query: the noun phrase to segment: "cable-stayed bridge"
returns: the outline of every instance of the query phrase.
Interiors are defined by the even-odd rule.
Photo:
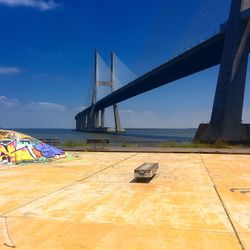
[[[76,115],[76,129],[81,131],[98,132],[109,131],[104,125],[104,118],[105,108],[113,106],[115,121],[115,131],[122,131],[119,116],[118,103],[161,86],[220,64],[220,69],[210,123],[200,125],[194,140],[210,142],[220,139],[230,142],[250,142],[250,125],[241,123],[245,86],[248,60],[248,56],[250,48],[250,7],[249,1],[237,0],[232,0],[229,17],[227,22],[221,25],[219,33],[145,74],[132,81],[119,89],[115,90],[114,85],[115,79],[114,54],[111,55],[111,66],[110,79],[106,81],[99,81],[98,76],[98,56],[96,51],[95,56],[95,78],[91,105],[81,112]],[[112,93],[98,101],[96,98],[97,89],[100,85],[110,87]]]

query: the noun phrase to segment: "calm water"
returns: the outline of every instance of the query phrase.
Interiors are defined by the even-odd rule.
[[[109,138],[112,144],[121,143],[130,143],[143,144],[160,143],[169,141],[182,142],[191,142],[195,134],[196,129],[126,129],[126,131],[121,133],[111,133],[107,134],[101,133],[91,133],[79,132],[74,130],[68,129],[12,129],[19,132],[24,133],[39,139],[55,138],[59,138],[61,142],[70,141],[68,140],[85,141],[86,139],[103,138]]]

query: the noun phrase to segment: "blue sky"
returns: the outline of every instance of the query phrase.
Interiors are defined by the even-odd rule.
[[[97,0],[87,1],[73,0],[0,0],[0,30],[1,34],[0,51],[0,110],[2,115],[0,126],[11,128],[74,128],[75,124],[74,117],[86,103],[86,97],[89,92],[93,74],[93,50],[97,48],[105,61],[109,64],[109,54],[113,50],[124,63],[137,75],[142,73],[154,67],[187,48],[212,35],[218,30],[219,24],[227,19],[230,0],[158,0],[154,1],[116,0],[101,1]],[[197,127],[200,122],[209,122],[218,72],[218,67],[213,68],[162,87],[129,100],[120,104],[121,120],[124,127],[155,127],[176,128]],[[249,89],[247,85],[243,120],[250,123],[250,114]],[[112,125],[112,114],[108,110],[107,125]]]

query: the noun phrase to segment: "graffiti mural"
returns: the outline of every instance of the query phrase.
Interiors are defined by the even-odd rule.
[[[0,130],[0,164],[27,162],[42,161],[50,159],[56,159],[65,158],[65,152],[62,150],[52,146],[44,143],[32,137],[19,133],[12,131],[4,130]]]

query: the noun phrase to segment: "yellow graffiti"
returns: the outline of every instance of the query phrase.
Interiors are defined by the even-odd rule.
[[[48,159],[58,159],[66,157],[65,152],[50,145],[42,143],[34,138],[24,134],[19,133],[14,131],[0,130],[0,164],[4,164],[13,163],[41,161]]]
[[[15,140],[12,141],[6,145],[0,144],[0,160],[3,161],[5,160],[9,162],[18,162],[25,161],[34,160],[34,158],[32,154],[26,146],[22,148],[16,150],[17,141]]]
[[[32,156],[27,147],[23,147],[25,148],[22,148],[14,152],[15,156],[15,158],[16,162],[25,161],[27,161],[34,160],[33,156]]]

